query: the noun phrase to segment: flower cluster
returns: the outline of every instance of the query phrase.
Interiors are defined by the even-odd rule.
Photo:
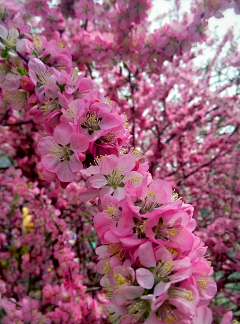
[[[110,155],[101,159],[98,166],[89,167],[84,173],[93,174],[88,180],[90,194],[92,189],[98,190],[100,211],[94,218],[94,226],[102,244],[96,251],[100,260],[97,266],[97,270],[104,275],[101,282],[110,301],[108,306],[109,318],[112,323],[194,323],[196,314],[199,307],[207,307],[216,292],[216,285],[211,276],[213,271],[209,262],[204,256],[207,248],[200,239],[192,233],[196,225],[193,215],[193,207],[182,202],[173,191],[169,182],[162,180],[153,180],[148,172],[147,165],[139,162],[139,157],[134,150],[119,157]]]
[[[127,123],[125,115],[119,115],[116,104],[109,99],[104,97],[99,91],[94,90],[92,81],[82,76],[77,68],[73,68],[70,53],[67,49],[62,48],[58,42],[53,40],[48,42],[44,36],[33,37],[16,28],[0,25],[1,45],[1,57],[5,59],[2,65],[2,88],[10,101],[13,109],[29,108],[34,122],[43,126],[48,136],[39,139],[38,150],[42,157],[42,162],[37,166],[42,177],[50,181],[54,180],[58,183],[68,183],[74,179],[76,173],[93,162],[96,157],[107,154],[114,154],[118,157],[122,146],[128,145],[129,135],[126,127]]]
[[[75,208],[74,198],[75,194],[84,190],[80,183],[74,187],[70,186],[64,191],[69,205],[64,204],[64,198],[59,190],[40,188],[37,182],[31,183],[22,175],[20,170],[12,167],[0,174],[0,188],[1,210],[0,225],[2,230],[0,236],[0,321],[4,324],[16,324],[28,322],[35,324],[59,324],[61,319],[66,323],[104,323],[106,316],[104,309],[106,301],[102,293],[91,291],[91,286],[99,279],[94,270],[96,265],[95,261],[96,257],[89,245],[89,241],[94,245],[97,241],[97,237],[93,233],[92,227],[89,221],[91,217],[91,205],[86,204]],[[75,230],[78,222],[78,228],[82,228],[81,232]],[[69,216],[69,212],[75,209],[75,213]]]

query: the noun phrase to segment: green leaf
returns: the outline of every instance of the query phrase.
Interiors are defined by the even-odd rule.
[[[43,59],[42,57],[41,61],[44,63],[51,57],[51,54],[46,55]]]
[[[138,200],[135,202],[135,206],[137,206],[141,207],[142,205],[142,200]]]
[[[34,56],[37,58],[38,58],[38,55],[34,49],[33,51],[32,51]]]
[[[167,283],[171,281],[167,278],[161,278],[161,282],[162,281],[165,283]]]
[[[10,59],[10,57],[8,53],[8,50],[2,50],[1,53],[1,57],[6,59]]]
[[[61,93],[65,90],[65,88],[66,84],[60,84],[57,82],[55,83],[59,86]]]
[[[156,270],[156,268],[152,267],[148,268],[148,269],[150,272],[155,274]]]
[[[22,75],[24,75],[29,76],[27,72],[23,66],[22,67],[18,67],[17,70],[17,72],[21,74]]]

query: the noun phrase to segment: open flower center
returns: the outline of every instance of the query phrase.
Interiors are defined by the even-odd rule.
[[[162,321],[167,324],[179,324],[181,323],[181,319],[179,315],[175,312],[176,307],[168,303],[170,302],[166,301],[158,308],[158,309],[156,313],[158,317],[159,320]]]
[[[113,309],[112,310],[108,310],[107,312],[108,318],[110,322],[110,323],[119,324],[121,320],[121,315],[116,313]]]
[[[111,255],[115,255],[119,257],[120,260],[121,258],[121,261],[124,257],[126,252],[125,251],[123,248],[122,244],[120,243],[112,243],[111,245],[110,243],[108,247],[111,254]]]
[[[106,214],[105,218],[110,218],[116,221],[118,221],[121,215],[121,214],[120,210],[115,207],[115,206],[111,204],[112,205],[107,205],[107,207],[104,211]]]
[[[114,274],[114,278],[116,278],[118,283],[119,284],[115,286],[116,289],[120,287],[121,286],[126,283],[126,279],[123,275],[119,274]]]
[[[15,39],[11,36],[9,34],[5,40],[5,43],[7,47],[12,48],[14,47],[16,43],[16,39]]]
[[[133,319],[134,317],[133,323],[135,323],[139,321],[144,315],[145,313],[149,313],[150,309],[150,304],[148,300],[140,300],[136,301],[132,304],[128,306],[128,310],[131,315],[132,313]]]
[[[27,98],[27,93],[24,91],[18,91],[14,94],[10,96],[12,97],[10,99],[14,102],[18,104],[20,104],[24,102]]]
[[[159,220],[158,226],[153,227],[153,232],[155,233],[155,237],[156,239],[160,239],[164,241],[170,241],[171,239],[172,238],[180,234],[181,230],[181,229],[176,226],[179,224],[165,225],[164,226],[163,221],[161,217]]]
[[[66,159],[68,161],[70,160],[70,156],[74,153],[71,149],[70,151],[70,144],[68,144],[65,146],[64,146],[60,144],[59,143],[57,148],[52,148],[50,151],[52,155],[57,155],[59,157],[59,161],[63,162]]]
[[[42,105],[41,104],[40,109],[43,113],[43,115],[45,115],[57,109],[59,109],[57,108],[61,106],[58,106],[56,102],[52,100],[47,100],[46,98],[44,105]]]
[[[170,261],[164,262],[160,260],[157,266],[156,270],[156,274],[157,278],[161,280],[166,278],[167,280],[167,276],[173,271],[174,263]]]
[[[46,72],[41,72],[38,76],[38,80],[41,85],[46,85],[51,83],[51,73],[48,71],[44,71]]]
[[[171,298],[182,298],[189,302],[193,301],[194,298],[191,290],[188,290],[184,288],[178,287],[173,287],[168,290],[168,293]]]
[[[81,126],[83,128],[88,130],[89,135],[94,134],[92,133],[96,130],[100,130],[100,126],[99,125],[101,122],[102,118],[99,118],[95,112],[92,116],[89,111],[86,116],[86,122],[82,123]]]
[[[124,183],[122,181],[124,178],[124,174],[123,176],[121,171],[117,166],[114,170],[111,175],[105,176],[108,182],[107,185],[114,188],[115,190],[119,187],[124,187]]]
[[[100,137],[100,141],[101,140],[106,143],[114,143],[116,139],[115,135],[111,132],[109,132],[109,133]]]
[[[148,212],[152,212],[154,209],[155,208],[159,207],[157,203],[156,202],[156,196],[153,190],[150,189],[145,197],[142,201],[141,207],[140,214],[144,214]]]

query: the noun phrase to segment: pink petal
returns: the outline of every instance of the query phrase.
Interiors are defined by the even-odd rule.
[[[84,135],[76,133],[73,133],[70,138],[70,149],[77,153],[80,152],[84,152],[88,149],[89,143],[88,138]]]
[[[118,293],[115,297],[114,300],[116,304],[121,306],[125,304],[126,304],[127,299],[126,298],[125,296]]]
[[[144,292],[144,288],[143,288],[139,286],[128,286],[126,287],[125,288],[123,293],[124,295],[127,299],[133,300],[142,296]]]
[[[154,277],[153,272],[152,274],[149,270],[142,268],[140,268],[136,270],[136,277],[138,284],[142,287],[146,289],[151,289],[153,287],[154,283]]]
[[[161,281],[162,282],[160,282],[155,286],[154,290],[154,294],[156,297],[160,296],[166,292],[169,288],[171,285],[171,283],[165,283]]]
[[[131,237],[127,237],[119,238],[120,242],[123,243],[124,246],[127,247],[134,247],[140,245],[144,239],[141,239],[143,240],[133,237],[129,236]]]
[[[102,119],[100,127],[104,130],[111,129],[120,125],[121,121],[121,119],[119,118],[115,118],[118,117],[118,116],[112,114],[108,114],[108,116],[107,117],[103,117],[103,119]]]
[[[143,243],[145,244],[140,245],[139,250],[139,256],[140,262],[144,267],[148,268],[152,267],[155,268],[156,266],[156,261],[153,250],[152,245],[152,243],[148,241],[149,242]]]
[[[84,192],[79,195],[79,201],[82,202],[86,202],[90,200],[94,199],[98,196],[99,192],[99,190],[94,188],[89,188],[91,189],[88,189]]]
[[[105,274],[104,268],[105,268],[107,260],[105,259],[103,259],[99,261],[96,266],[96,269],[99,274]]]
[[[59,158],[56,154],[52,155],[54,154],[49,154],[45,155],[42,159],[41,162],[45,169],[50,172],[54,172],[55,173],[56,168],[61,162],[60,163]]]
[[[207,307],[198,307],[196,311],[195,315],[193,319],[193,324],[211,324],[213,319],[212,313],[210,309]],[[220,323],[223,324],[225,323]]]
[[[0,36],[4,39],[6,39],[8,35],[8,30],[2,25],[0,25]]]
[[[59,163],[56,168],[55,171],[58,177],[61,182],[69,182],[73,180],[74,178],[74,173],[71,171],[69,163],[67,160],[63,160],[65,161]]]
[[[226,313],[223,317],[220,323],[221,324],[231,324],[232,316],[233,316],[233,312],[231,311],[230,311]]]
[[[100,173],[100,169],[99,166],[90,166],[89,168],[81,170],[81,173],[85,175],[89,176]]]
[[[154,313],[156,312],[150,312],[149,316],[147,318],[144,322],[143,324],[163,324],[164,322],[162,321],[160,322],[156,314]]]
[[[164,262],[165,264],[168,261],[172,262],[173,260],[172,254],[164,247],[160,247],[160,249],[159,247],[155,253],[156,259],[158,261],[160,260]]]
[[[100,172],[105,175],[108,175],[112,174],[113,171],[117,165],[118,161],[118,158],[114,155],[110,155],[108,156],[103,158],[100,163]]]
[[[127,174],[126,173],[131,171],[135,166],[135,160],[132,156],[128,154],[129,155],[124,155],[119,158],[118,166],[120,170],[121,170],[123,174]]]
[[[57,125],[54,131],[54,138],[57,143],[60,144],[64,145],[64,146],[70,143],[70,138],[73,132],[73,131],[70,125],[66,124],[60,124],[58,127]]]
[[[105,217],[107,216],[103,213],[97,213],[95,217],[94,218],[94,228],[100,238],[102,238],[107,231],[113,226],[115,225],[115,221],[111,218]]]
[[[107,180],[106,179],[103,175],[99,174],[96,174],[89,178],[89,182],[93,188],[101,188],[107,184]]]
[[[39,74],[46,71],[47,69],[46,65],[39,59],[37,58],[33,58],[29,60],[28,64],[28,68],[33,71],[36,75],[40,75]]]
[[[119,239],[114,233],[109,230],[109,231],[106,232],[104,236],[104,239],[107,241],[105,242],[112,243],[119,243]]]
[[[172,194],[172,188],[171,184],[167,181],[158,179],[159,180],[155,180],[150,184],[149,188],[153,190],[157,197],[156,196],[158,203],[159,204],[170,202],[169,201]]]
[[[126,194],[126,189],[123,187],[124,188],[118,187],[115,191],[113,195],[118,201],[120,201],[124,199]]]
[[[55,143],[54,142],[54,137],[50,136],[46,136],[46,137],[41,138],[38,143],[37,148],[41,155],[46,155],[50,153],[52,149],[58,149],[58,145]]]
[[[75,152],[70,158],[69,165],[71,169],[72,172],[79,172],[80,170],[80,168],[81,170],[83,166],[82,164],[79,160],[78,156]]]
[[[169,297],[167,293],[165,293],[163,294],[156,299],[156,302],[154,306],[152,307],[151,308],[152,311],[154,311],[158,309],[164,302],[164,301],[168,299]],[[165,324],[164,322],[163,324]]]

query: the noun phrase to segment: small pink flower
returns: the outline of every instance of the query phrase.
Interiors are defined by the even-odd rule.
[[[83,135],[74,132],[70,126],[66,124],[61,124],[55,128],[53,136],[48,136],[41,139],[38,144],[38,149],[40,153],[43,157],[42,162],[43,167],[48,171],[57,175],[58,179],[62,182],[69,182],[73,180],[76,172],[80,171],[83,166],[78,157],[78,153],[84,152],[87,150],[89,143],[87,138]]]
[[[95,174],[87,180],[90,187],[100,189],[100,198],[107,194],[113,194],[114,197],[120,201],[124,198],[126,194],[126,190],[125,185],[131,181],[132,187],[136,187],[141,186],[142,174],[136,171],[131,171],[135,166],[135,158],[130,154],[118,157],[114,155],[110,155],[104,158],[99,162],[99,166],[93,166],[85,170],[82,170],[82,173],[88,175]]]
[[[164,244],[164,242],[168,242],[179,248],[184,251],[191,250],[193,243],[193,236],[190,230],[186,229],[190,219],[189,215],[185,212],[177,209],[175,209],[177,205],[177,201],[170,204],[165,207],[156,209],[149,214],[148,218],[146,222],[146,233],[151,241],[158,244]],[[172,204],[172,209],[170,208]]]
[[[21,83],[21,87],[25,90],[27,91],[31,91],[34,90],[35,86],[31,79],[28,76],[24,75],[23,75],[20,82]]]

